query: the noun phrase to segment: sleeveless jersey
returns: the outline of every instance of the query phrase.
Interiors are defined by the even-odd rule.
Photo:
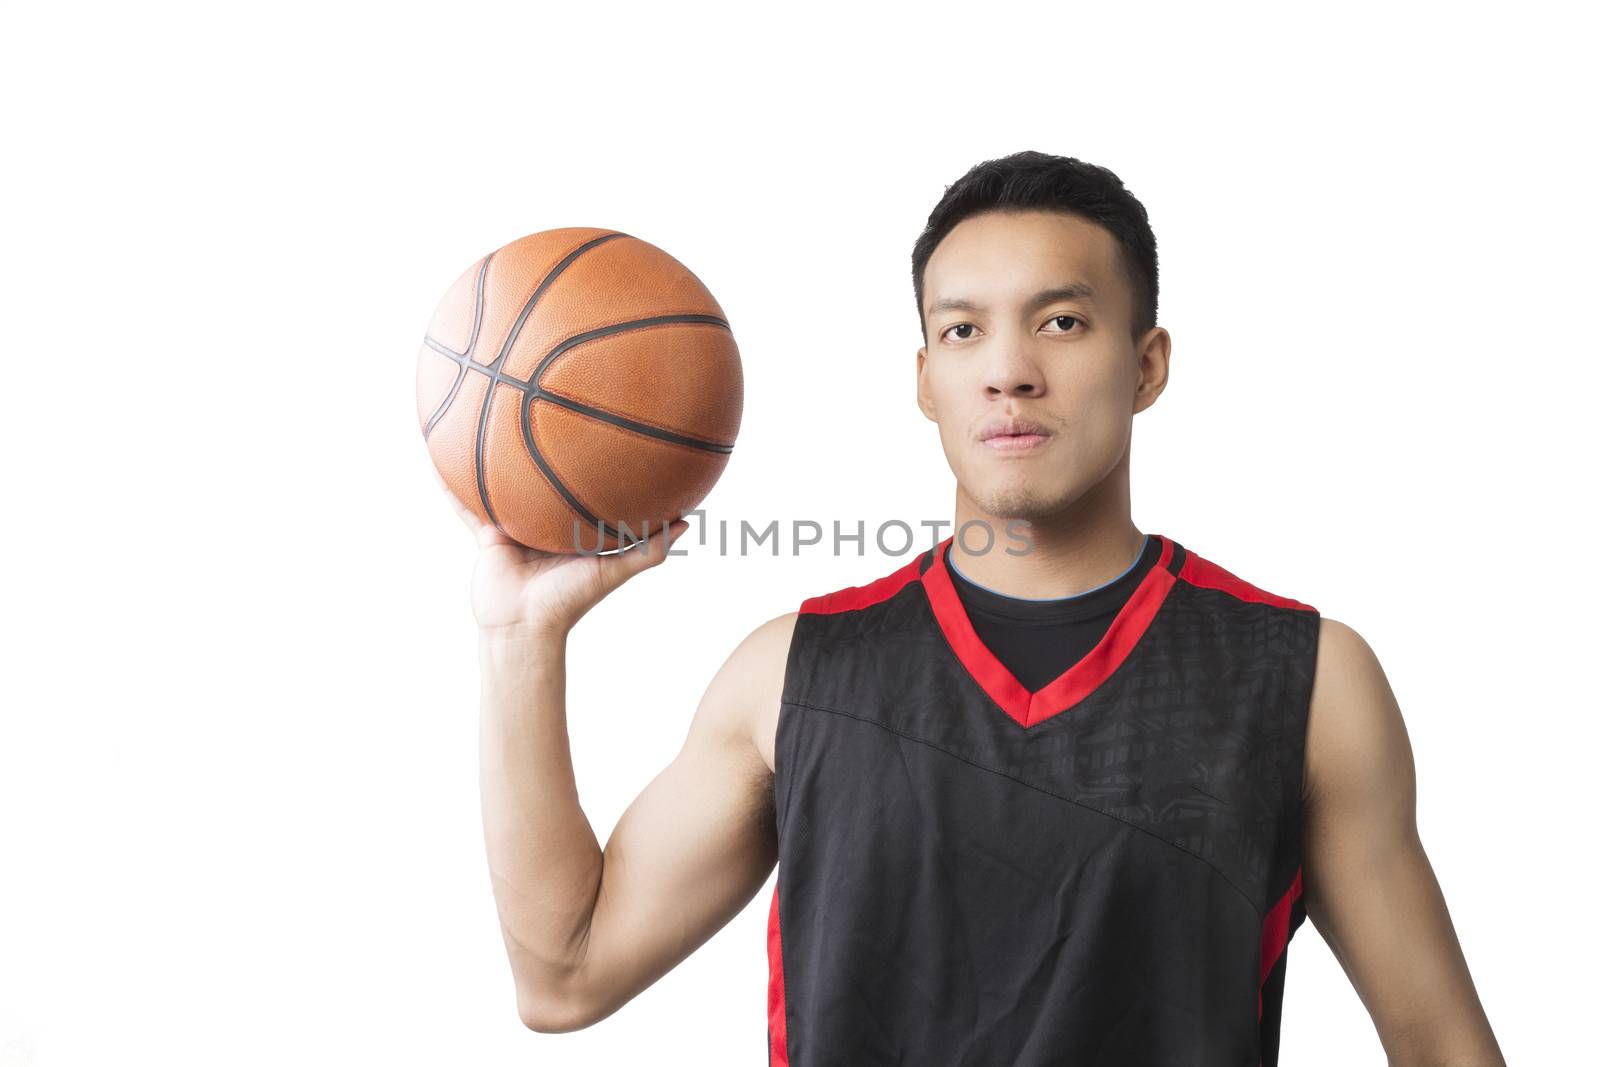
[[[1090,652],[1036,692],[1025,688],[977,637],[948,572],[949,538],[876,581],[803,601],[788,654],[776,735],[774,789],[780,858],[768,925],[768,1054],[772,1067],[907,1065],[950,1067],[1275,1067],[1288,941],[1301,923],[1300,814],[1305,728],[1317,647],[1319,614],[1307,604],[1265,592],[1159,534],[1160,553]]]

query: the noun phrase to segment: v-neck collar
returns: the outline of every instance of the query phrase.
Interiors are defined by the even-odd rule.
[[[932,561],[920,576],[934,614],[951,648],[978,684],[996,704],[1025,729],[1073,707],[1100,686],[1132,652],[1176,581],[1176,567],[1181,564],[1181,547],[1164,535],[1152,534],[1162,544],[1159,557],[1113,619],[1106,633],[1090,652],[1036,692],[1028,690],[978,637],[949,575],[946,557],[953,535],[934,547]]]

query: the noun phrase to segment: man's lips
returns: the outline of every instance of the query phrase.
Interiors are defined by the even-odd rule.
[[[983,444],[992,450],[1004,452],[1016,452],[1030,450],[1041,446],[1049,439],[1049,435],[1037,433],[1022,433],[1018,434],[997,434],[984,439]]]
[[[978,437],[984,445],[993,451],[1010,453],[1025,452],[1041,447],[1052,436],[1047,427],[1035,420],[1021,415],[995,417],[982,428]]]

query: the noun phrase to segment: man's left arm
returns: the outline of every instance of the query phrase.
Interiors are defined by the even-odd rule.
[[[1416,823],[1416,782],[1413,755],[1398,704],[1375,654],[1359,634],[1338,621],[1323,618],[1307,729],[1303,837],[1303,890],[1306,913],[1333,952],[1371,1016],[1391,1065],[1398,1067],[1503,1067],[1505,1062],[1477,994],[1438,883],[1420,840]]]

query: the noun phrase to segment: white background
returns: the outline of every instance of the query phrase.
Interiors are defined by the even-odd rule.
[[[1049,6],[600,6],[433,6],[7,5],[3,12],[3,288],[6,304],[3,716],[0,720],[0,1064],[416,1064],[765,1063],[767,888],[706,946],[600,1026],[568,1035],[534,1034],[518,1022],[477,822],[476,637],[466,595],[473,545],[431,480],[412,401],[416,346],[438,296],[470,262],[521,234],[566,225],[618,227],[669,250],[708,284],[728,314],[743,354],[748,391],[739,448],[705,508],[726,522],[948,517],[954,488],[934,427],[915,408],[910,246],[944,187],[975,162],[1028,147],[1106,164],[1148,205],[1161,250],[1161,321],[1176,338],[1170,389],[1135,425],[1134,518],[1270,590],[1307,601],[1359,630],[1378,652],[1404,709],[1418,765],[1421,832],[1490,1018],[1511,1063],[1571,1062],[1593,1032],[1592,809],[1596,711],[1592,502],[1595,242],[1591,41],[1564,5],[1284,8]],[[628,802],[676,753],[705,682],[746,631],[809,595],[865,581],[901,563],[870,554],[733,558],[698,549],[634,580],[582,621],[571,643],[570,723],[582,802],[602,841]],[[1382,1063],[1366,1010],[1309,922],[1291,944],[1282,1046],[1285,1065]]]

